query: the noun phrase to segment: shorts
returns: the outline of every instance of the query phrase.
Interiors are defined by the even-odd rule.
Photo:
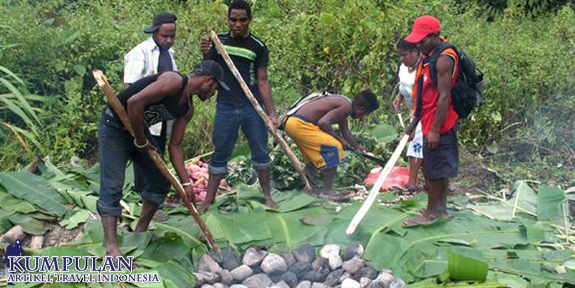
[[[344,152],[341,144],[337,139],[323,131],[316,125],[308,121],[302,115],[294,114],[287,119],[285,126],[285,131],[296,144],[303,155],[306,165],[313,165],[319,169],[325,169],[334,167],[340,164],[344,157]]]
[[[429,180],[434,180],[442,178],[452,178],[457,176],[458,172],[458,145],[456,128],[452,128],[451,130],[440,135],[440,142],[438,147],[434,149],[429,149],[425,144],[423,149],[424,163],[426,173]]]
[[[421,122],[419,122],[416,127],[415,134],[413,139],[410,143],[408,147],[407,154],[405,154],[409,157],[412,157],[420,159],[424,158],[423,157],[423,140],[422,127]]]

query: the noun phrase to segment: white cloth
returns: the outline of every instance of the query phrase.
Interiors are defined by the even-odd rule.
[[[124,84],[131,84],[144,77],[156,74],[159,61],[160,49],[155,42],[151,36],[145,41],[135,47],[124,56]],[[149,127],[150,134],[157,136],[161,135],[161,129],[162,123],[158,123]],[[174,51],[170,48],[168,51],[171,57],[173,70],[177,72],[177,67],[174,58]],[[169,123],[167,132],[169,134],[172,123]]]
[[[411,96],[413,89],[415,80],[416,68],[411,74],[406,66],[402,63],[400,66],[398,74],[399,78],[399,92],[410,111],[413,110],[413,99]]]
[[[418,158],[419,159],[423,159],[423,140],[422,127],[421,122],[419,122],[416,127],[415,132],[415,134],[413,139],[409,144],[407,152],[407,156],[410,157]]]

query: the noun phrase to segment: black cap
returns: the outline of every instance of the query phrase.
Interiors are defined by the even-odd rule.
[[[173,14],[169,12],[160,12],[154,16],[153,22],[152,26],[145,29],[143,31],[148,34],[156,32],[159,29],[160,25],[168,23],[175,23],[177,19],[177,17]]]
[[[199,74],[209,75],[215,78],[219,84],[221,88],[222,88],[229,91],[230,90],[228,86],[224,83],[224,72],[222,68],[216,61],[210,60],[204,60],[198,64],[194,70],[195,73],[201,73]]]

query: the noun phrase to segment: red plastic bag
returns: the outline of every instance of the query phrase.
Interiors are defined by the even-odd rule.
[[[407,167],[394,166],[389,174],[385,180],[381,188],[381,191],[386,191],[396,187],[400,188],[404,186],[408,182],[409,178],[409,171]],[[377,180],[383,169],[382,167],[378,166],[372,169],[368,175],[364,180],[364,184],[373,185]]]

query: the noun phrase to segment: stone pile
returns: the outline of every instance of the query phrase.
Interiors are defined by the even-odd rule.
[[[268,252],[259,248],[248,248],[240,259],[231,251],[225,251],[218,257],[211,255],[203,255],[199,262],[198,272],[194,273],[197,278],[197,287],[204,288],[264,288],[268,287],[279,288],[325,288],[329,287],[346,288],[398,288],[406,285],[403,281],[394,277],[391,271],[385,270],[379,272],[362,259],[364,248],[359,244],[350,245],[342,254],[338,245],[325,245],[317,256],[311,244],[304,244],[295,251],[284,252],[280,255]]]

